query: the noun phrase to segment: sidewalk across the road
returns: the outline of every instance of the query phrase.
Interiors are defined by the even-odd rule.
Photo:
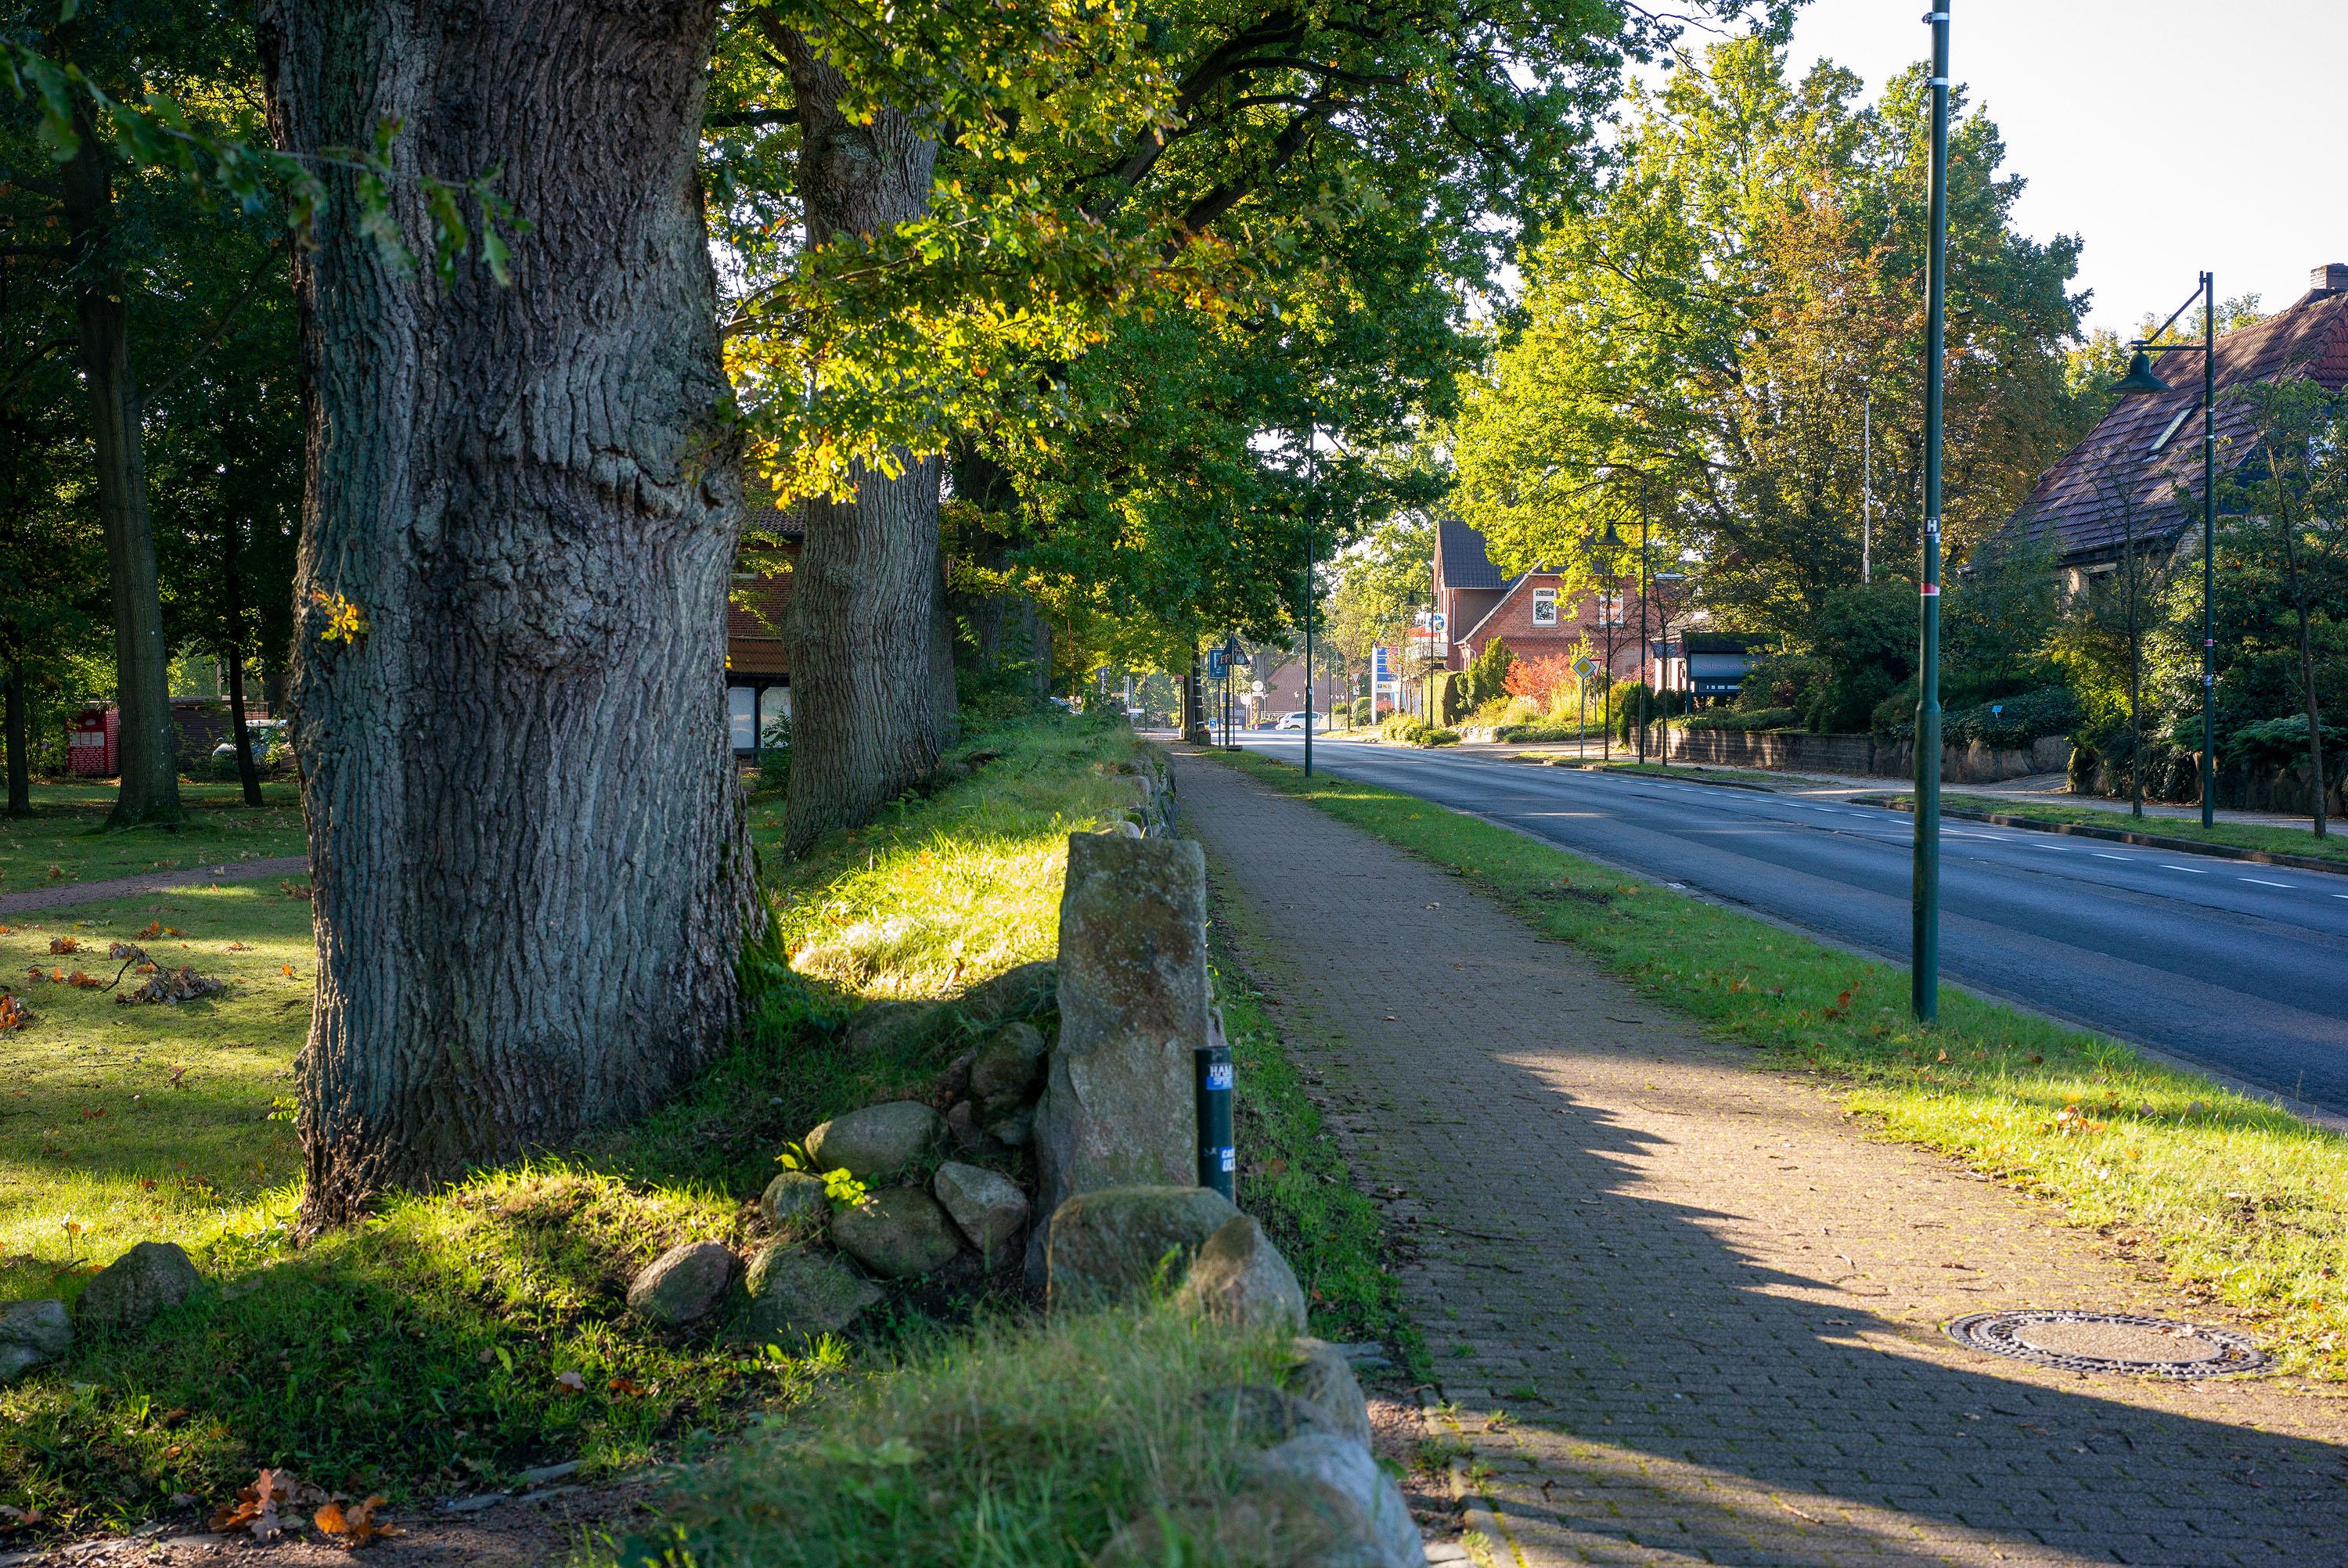
[[[1406,1237],[1404,1287],[1503,1534],[1498,1563],[2325,1563],[2348,1562],[2348,1399],[2289,1378],[2171,1383],[2046,1370],[1960,1350],[1941,1331],[1954,1316],[2005,1307],[2090,1307],[2224,1322],[2221,1308],[2188,1300],[2032,1201],[1934,1155],[1871,1139],[1816,1084],[1750,1066],[1751,1053],[1708,1039],[1437,868],[1195,753],[1178,761],[1182,821],[1208,849],[1220,916],[1302,1064],[1322,1076],[1348,1161]]]

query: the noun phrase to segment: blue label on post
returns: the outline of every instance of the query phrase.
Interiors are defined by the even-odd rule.
[[[1231,1063],[1209,1063],[1207,1077],[1207,1087],[1211,1091],[1230,1091],[1233,1085],[1233,1069]]]
[[[1235,1149],[1226,1146],[1220,1151],[1220,1170],[1228,1173],[1235,1171]]]

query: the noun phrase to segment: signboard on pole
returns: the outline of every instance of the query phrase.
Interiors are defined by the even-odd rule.
[[[1586,654],[1576,658],[1571,667],[1578,679],[1585,682],[1591,680],[1598,673],[1599,666],[1597,661]]]
[[[1220,680],[1226,678],[1228,671],[1228,660],[1226,651],[1220,648],[1208,650],[1206,657],[1206,673],[1210,679]]]

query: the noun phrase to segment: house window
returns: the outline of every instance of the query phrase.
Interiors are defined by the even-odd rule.
[[[790,690],[787,685],[767,687],[759,693],[759,737],[762,743],[773,743],[780,739],[779,727],[788,724],[791,717]]]
[[[2154,440],[2147,450],[2147,456],[2150,456],[2160,453],[2185,422],[2195,410],[2193,406],[2188,405],[2175,415]]]
[[[757,690],[748,686],[729,686],[727,692],[730,738],[732,748],[737,752],[747,752],[756,748],[756,724]]]
[[[1558,609],[1556,589],[1548,588],[1535,589],[1532,598],[1532,624],[1537,627],[1555,627],[1558,623]]]

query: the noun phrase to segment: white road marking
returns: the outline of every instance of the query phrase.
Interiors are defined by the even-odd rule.
[[[2094,852],[2095,857],[2116,861],[2127,861],[2132,857],[2101,852]]]
[[[2209,875],[2206,869],[2175,865],[2168,863],[2161,863],[2165,868],[2170,869],[2195,875]]]
[[[2293,886],[2293,885],[2261,878],[2244,876],[2238,879],[2247,883],[2288,889]]]

